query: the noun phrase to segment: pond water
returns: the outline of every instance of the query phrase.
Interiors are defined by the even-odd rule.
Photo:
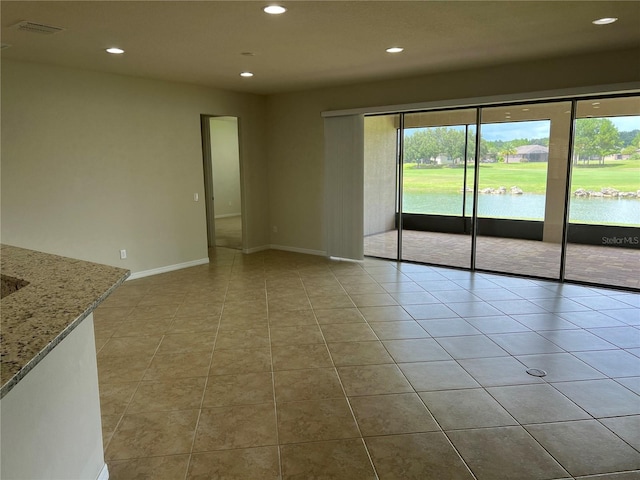
[[[575,223],[608,224],[635,226],[640,226],[640,199],[592,198],[582,198],[572,197],[570,203],[570,221]],[[545,207],[545,194],[502,195],[479,194],[478,213],[479,217],[504,218],[534,220],[543,220]],[[460,215],[462,210],[462,194],[445,194],[405,193],[403,197],[403,210],[407,213],[418,213],[442,215]],[[469,192],[467,196],[466,212],[469,217],[472,211],[472,196]]]

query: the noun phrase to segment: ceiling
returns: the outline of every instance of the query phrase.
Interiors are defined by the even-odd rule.
[[[12,45],[2,50],[2,57],[133,76],[162,79],[260,94],[268,94],[386,79],[408,77],[428,73],[640,46],[640,2],[634,1],[305,1],[281,1],[289,10],[281,16],[266,15],[261,9],[270,1],[33,1],[1,1],[2,43]],[[63,27],[64,31],[51,35],[23,32],[12,26],[23,20]],[[619,21],[611,25],[595,26],[590,21],[602,17],[618,17]],[[103,49],[117,45],[127,51],[122,55],[108,55]],[[385,48],[398,45],[404,47],[404,52],[397,54],[386,53]],[[248,70],[256,75],[251,78],[240,78],[239,73]]]

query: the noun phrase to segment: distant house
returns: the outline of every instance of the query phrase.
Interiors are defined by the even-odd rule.
[[[548,155],[549,151],[548,147],[540,145],[525,145],[516,148],[516,153],[509,156],[509,163],[528,162],[548,162]]]
[[[449,165],[453,163],[453,160],[448,156],[444,154],[441,154],[435,157],[435,163],[438,165]]]

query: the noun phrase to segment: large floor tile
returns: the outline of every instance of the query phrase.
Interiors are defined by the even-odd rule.
[[[197,332],[199,333],[168,334],[164,336],[160,345],[157,351],[158,354],[169,354],[191,352],[201,351],[207,353],[212,350],[216,339],[216,335],[212,333]]]
[[[322,325],[325,324],[338,324],[361,323],[365,322],[365,319],[357,308],[337,308],[335,309],[315,309],[314,312],[318,323]]]
[[[528,367],[526,368],[535,368],[544,370],[547,374],[544,379],[549,382],[581,380],[597,379],[606,377],[602,373],[591,367],[574,356],[567,353],[553,353],[549,354],[523,355],[516,358]]]
[[[502,427],[452,431],[447,434],[473,472],[479,480],[547,479],[553,479],[570,477],[557,461],[548,453],[521,427]]]
[[[263,327],[254,329],[238,330],[230,330],[219,332],[215,342],[215,350],[243,348],[260,348],[269,347],[269,329],[265,326]]]
[[[360,365],[377,364],[389,364],[394,362],[382,343],[377,341],[369,341],[365,342],[350,342],[332,343],[328,344],[331,355],[336,366]]]
[[[277,438],[275,412],[274,403],[267,404],[232,406],[204,409],[201,412],[193,448],[194,452],[273,445],[277,445]]]
[[[479,387],[479,383],[456,362],[452,360],[447,361],[420,362],[412,363],[405,363],[398,365],[413,387],[417,391],[430,391],[469,388],[474,388]]]
[[[458,454],[442,433],[437,432],[403,435],[396,435],[367,438],[366,443],[379,476],[380,480],[391,479],[415,480],[438,479],[461,480],[472,480],[472,476]]]
[[[272,367],[271,361],[270,348],[257,348],[255,349],[242,349],[220,350],[214,351],[211,362],[210,375],[221,375],[247,373],[266,372],[270,371]]]
[[[494,386],[512,385],[542,383],[543,379],[529,375],[525,372],[528,367],[513,357],[508,356],[506,357],[483,358],[473,359],[459,360],[459,364],[481,385],[485,387]]]
[[[626,326],[623,327],[593,328],[589,330],[590,332],[620,348],[635,348],[640,347],[640,329],[630,326]]]
[[[453,318],[451,319],[422,320],[418,322],[422,327],[425,330],[433,337],[461,336],[466,335],[478,335],[482,333],[474,327],[468,322],[461,318]]]
[[[141,382],[127,409],[127,414],[146,412],[180,410],[199,409],[202,402],[206,378],[204,377],[194,377],[190,378],[178,378],[170,381],[166,380],[161,382]]]
[[[372,395],[394,393],[399,393],[412,392],[413,390],[411,386],[402,373],[396,365],[370,365],[366,366],[360,366],[338,367],[338,372],[346,393],[349,396]]]
[[[512,355],[520,355],[562,352],[564,350],[553,343],[535,332],[520,332],[516,333],[494,334],[488,337]]]
[[[604,417],[640,414],[640,396],[634,393],[612,380],[605,379],[603,380],[595,380],[555,383],[554,386],[564,394],[594,417]]]
[[[109,460],[118,460],[145,457],[184,454],[190,453],[198,418],[199,410],[185,410],[187,411],[149,412],[130,415],[125,415],[118,426],[105,453],[105,457]]]
[[[338,342],[374,341],[379,340],[367,323],[351,323],[347,324],[326,324],[321,326],[321,328],[324,338],[327,343]]]
[[[598,422],[594,420],[586,420],[582,421],[555,423],[540,425],[530,425],[525,428],[574,476],[592,474],[613,472],[640,468],[640,454]]]
[[[501,403],[504,408],[521,424],[539,423],[587,419],[592,418],[585,411],[551,386],[547,384],[507,386],[487,388],[488,392]]]
[[[192,455],[186,480],[202,480],[216,478],[222,478],[232,480],[259,479],[272,480],[281,479],[277,447],[272,446],[248,448],[198,453]]]
[[[637,450],[640,450],[640,415],[633,415],[631,416],[625,416],[600,419],[600,422]]]
[[[145,372],[152,359],[152,355],[115,355],[111,356],[98,356],[97,360],[98,378],[100,383],[112,383],[133,382],[141,380],[145,374]]]
[[[356,397],[350,398],[350,403],[363,436],[370,436],[435,431],[440,429],[416,393],[401,394],[383,395]]]
[[[616,349],[616,346],[585,330],[581,329],[579,330],[565,330],[543,331],[537,332],[542,336],[567,351],[572,352],[596,350]]]
[[[415,321],[409,321],[385,322],[370,322],[369,324],[379,339],[384,340],[411,339],[412,338],[427,338],[431,336]]]
[[[474,302],[448,303],[447,306],[461,317],[479,317],[499,315],[503,312],[488,302],[480,301],[476,301]],[[501,301],[496,301],[492,303],[500,304]],[[519,302],[517,301],[506,301],[508,303]]]
[[[278,371],[274,373],[274,379],[276,399],[277,403],[297,401],[325,399],[332,398],[344,398],[344,393],[337,374],[334,368],[322,368],[318,369]]]
[[[332,366],[331,358],[325,344],[308,344],[306,345],[295,345],[273,346],[271,350],[274,371],[281,370],[286,370],[316,368],[328,367]]]
[[[404,307],[410,316],[408,319],[423,320],[447,318],[458,318],[459,316],[456,312],[447,306],[442,304],[429,304],[425,305],[407,305]]]
[[[588,311],[584,312],[565,312],[557,314],[564,319],[574,324],[579,327],[584,328],[612,327],[617,326],[625,326],[625,324],[608,315],[597,311]]]
[[[511,315],[509,316],[531,330],[535,330],[539,331],[544,330],[552,330],[575,329],[580,327],[576,324],[571,322],[553,313],[540,313],[534,314]]]
[[[358,438],[360,434],[346,399],[340,398],[307,401],[288,403],[278,405],[277,418],[279,440],[281,444],[352,438]]]
[[[109,480],[119,480],[142,479],[144,478],[162,480],[172,480],[184,478],[189,461],[189,455],[174,455],[170,456],[165,456],[142,458],[127,460],[117,460],[108,462],[109,476]]]
[[[101,415],[122,415],[132,398],[140,382],[126,382],[112,383],[100,382],[99,386],[100,400],[100,407]]]
[[[251,373],[231,375],[213,375],[208,377],[207,383],[202,404],[203,408],[237,405],[260,404],[273,402],[274,397],[272,372],[261,372],[259,373]]]
[[[320,328],[316,325],[300,325],[296,326],[273,326],[270,328],[271,342],[272,346],[294,345],[315,344],[324,342]]]
[[[155,355],[144,375],[143,379],[146,381],[156,381],[165,379],[170,380],[176,378],[182,378],[204,376],[208,374],[212,355],[211,353],[197,352],[191,353],[183,353],[164,355]]]
[[[467,389],[463,390],[457,390],[426,392],[421,392],[420,396],[443,429],[447,430],[516,425],[518,424],[511,415],[492,397],[483,389]]]
[[[384,306],[382,307],[360,307],[359,310],[367,321],[372,322],[381,322],[394,321],[413,320],[412,316],[404,309],[400,306]]]
[[[415,362],[441,360],[448,360],[452,357],[433,339],[407,339],[403,340],[389,340],[382,342],[396,362]]]
[[[149,356],[154,354],[162,339],[161,335],[146,336],[111,337],[101,350],[98,357],[107,356],[116,356],[129,355],[133,353],[137,355],[145,355]]]
[[[640,358],[623,350],[607,350],[601,351],[577,352],[573,354],[589,365],[610,377],[628,377],[635,376],[640,374]]]
[[[361,439],[350,439],[287,445],[282,445],[281,450],[282,476],[283,480],[302,480],[316,478],[326,480],[376,480],[376,476],[363,443]]]
[[[499,316],[481,317],[472,317],[464,318],[467,322],[479,331],[485,334],[521,332],[529,331],[530,329],[521,323],[504,314]]]
[[[443,337],[438,338],[437,341],[454,359],[459,359],[482,358],[508,356],[507,352],[488,337],[483,335],[475,335],[471,336],[465,336]]]

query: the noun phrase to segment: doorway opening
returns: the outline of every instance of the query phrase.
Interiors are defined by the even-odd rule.
[[[239,138],[238,118],[231,116],[223,116],[201,115],[201,124],[203,148],[203,164],[204,168],[208,248],[223,247],[242,250],[243,246],[243,226],[241,180]]]

